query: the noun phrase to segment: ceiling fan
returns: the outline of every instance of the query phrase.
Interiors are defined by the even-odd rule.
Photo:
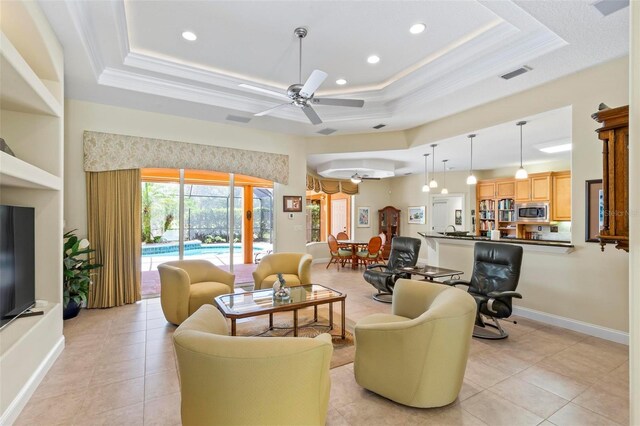
[[[361,183],[362,180],[379,180],[382,178],[376,177],[369,177],[368,175],[364,174],[361,175],[356,172],[350,178],[353,183],[357,184]]]
[[[312,124],[316,125],[323,122],[311,105],[323,105],[353,107],[361,107],[365,104],[363,100],[330,98],[315,98],[314,93],[324,81],[327,78],[328,74],[320,70],[314,70],[304,84],[301,83],[293,84],[288,88],[286,94],[246,84],[241,84],[239,86],[279,98],[287,99],[289,102],[284,103],[255,114],[253,116],[264,116],[282,107],[293,105],[301,108]],[[305,38],[308,32],[306,28],[298,27],[293,31],[299,40],[299,50],[300,54],[299,65],[299,81],[302,81],[301,77],[302,67],[302,39]]]

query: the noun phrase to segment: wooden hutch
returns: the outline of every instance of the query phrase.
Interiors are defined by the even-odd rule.
[[[391,206],[387,206],[379,210],[379,234],[383,233],[387,237],[381,253],[385,259],[388,259],[391,248],[391,242],[393,238],[399,235],[400,231],[400,216],[401,210]]]
[[[616,248],[629,252],[629,208],[628,197],[629,187],[628,180],[629,158],[628,115],[628,105],[623,107],[602,109],[591,116],[602,125],[596,132],[603,145],[602,151],[603,155],[603,193],[604,213],[603,226],[598,237],[603,251],[606,244],[614,242]]]

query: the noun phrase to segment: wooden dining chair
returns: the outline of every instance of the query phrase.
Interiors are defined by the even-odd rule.
[[[359,262],[365,265],[370,264],[376,263],[379,259],[380,253],[382,246],[382,240],[380,236],[375,236],[370,239],[367,248],[368,249],[357,252],[356,255],[358,258]]]
[[[385,260],[383,255],[384,247],[386,243],[386,234],[383,232],[382,232],[378,235],[381,239],[381,246],[379,251],[379,255],[377,259],[378,262],[384,263],[384,259]]]
[[[339,247],[336,237],[330,234],[327,239],[329,247],[331,257],[328,263],[326,269],[333,263],[344,267],[345,263],[350,263],[352,260],[353,251],[345,249]]]
[[[349,240],[349,237],[347,233],[345,232],[339,232],[336,237],[337,240]]]

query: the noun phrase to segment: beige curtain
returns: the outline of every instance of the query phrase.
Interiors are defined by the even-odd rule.
[[[352,195],[358,194],[358,185],[348,180],[343,180],[327,179],[316,176],[308,172],[306,182],[306,186],[307,190],[311,190],[317,192],[323,192],[327,194],[335,194],[340,192],[345,194]]]
[[[88,308],[106,308],[135,302],[141,299],[141,185],[140,170],[116,170],[118,171],[86,172],[87,186],[88,238],[95,251],[96,262],[103,264],[102,268],[98,268],[91,287],[88,300]]]

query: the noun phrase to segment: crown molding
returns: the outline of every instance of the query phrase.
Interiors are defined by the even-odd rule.
[[[72,21],[79,35],[79,39],[88,54],[90,65],[97,81],[105,66],[102,60],[103,56],[101,51],[95,34],[88,18],[89,14],[87,10],[89,3],[80,1],[64,2],[66,6]]]

